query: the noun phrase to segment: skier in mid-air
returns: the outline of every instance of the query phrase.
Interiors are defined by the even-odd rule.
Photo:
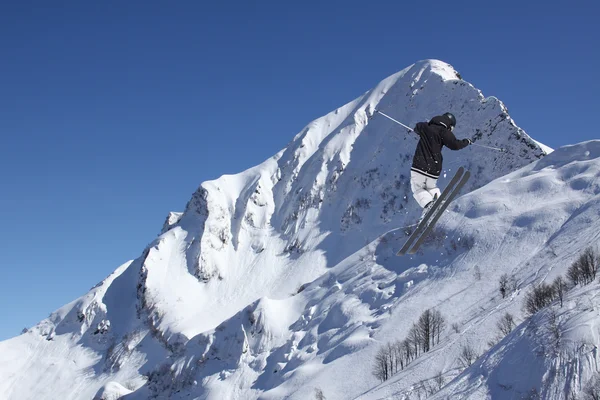
[[[418,204],[423,208],[423,212],[415,230],[410,235],[396,255],[401,256],[405,254],[415,254],[429,234],[444,211],[468,180],[471,172],[460,166],[442,193],[437,187],[437,181],[442,170],[442,148],[446,146],[452,150],[459,150],[474,143],[469,139],[458,140],[452,132],[457,123],[454,115],[448,112],[442,115],[433,117],[430,121],[417,123],[413,129],[379,110],[375,110],[368,116],[369,120],[377,113],[405,128],[418,134],[420,138],[416,148],[411,169],[411,188],[414,197]],[[500,151],[505,151],[504,149],[481,146]],[[435,202],[439,198],[440,202]]]
[[[440,191],[436,184],[442,169],[442,148],[445,146],[452,150],[459,150],[464,148],[472,143],[470,139],[466,139],[458,140],[452,132],[456,124],[456,119],[454,115],[448,112],[442,115],[433,117],[429,122],[421,122],[416,124],[414,132],[418,134],[420,138],[416,148],[411,169],[411,189],[414,197],[417,202],[423,209],[423,216],[431,208],[435,201],[440,195]]]

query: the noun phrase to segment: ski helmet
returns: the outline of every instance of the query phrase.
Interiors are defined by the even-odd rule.
[[[446,113],[442,115],[447,118],[449,120],[451,127],[455,127],[456,125],[456,120],[455,116],[451,113],[450,112],[446,112]]]

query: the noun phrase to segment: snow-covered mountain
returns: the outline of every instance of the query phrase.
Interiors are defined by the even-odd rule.
[[[600,211],[600,141],[591,141],[576,145],[563,147],[542,159],[491,183],[458,199],[440,227],[447,237],[432,249],[404,266],[410,270],[426,264],[429,275],[428,284],[416,285],[412,294],[398,302],[393,311],[398,322],[389,324],[376,336],[381,340],[406,335],[407,327],[399,321],[402,316],[413,322],[421,311],[417,305],[434,306],[447,316],[448,322],[456,323],[455,330],[449,328],[438,346],[383,384],[358,399],[416,398],[419,391],[423,397],[428,385],[435,384],[436,376],[442,372],[446,386],[432,398],[439,399],[568,399],[575,398],[598,371],[597,349],[599,345],[598,283],[576,288],[566,293],[562,308],[557,301],[531,318],[523,311],[525,295],[536,285],[542,282],[549,284],[560,275],[564,278],[568,268],[589,247],[596,247],[600,240],[598,217]],[[499,343],[497,323],[507,313],[513,315],[518,326]],[[461,350],[470,346],[481,358],[459,375]],[[503,299],[499,291],[499,280],[503,273],[515,279],[515,288]],[[469,242],[468,249],[453,249],[458,239]],[[540,397],[529,397],[535,391]]]
[[[354,399],[407,398],[421,394],[419,384],[439,374],[446,386],[435,395],[441,398],[516,398],[534,388],[551,398],[577,379],[577,392],[591,375],[597,360],[590,346],[597,346],[594,309],[594,287],[570,291],[558,317],[569,329],[572,343],[586,342],[588,346],[555,360],[539,352],[543,314],[527,320],[522,308],[524,294],[534,283],[563,274],[584,248],[597,242],[596,225],[600,142],[589,142],[552,151],[518,128],[497,98],[486,98],[443,61],[421,61],[388,78],[356,100],[310,123],[279,153],[252,169],[202,184],[182,213],[170,213],[159,236],[134,260],[123,265],[84,296],[58,310],[28,332],[0,344],[0,398],[17,399],[59,398],[64,399],[114,398],[289,399],[314,398],[317,389],[328,399]],[[405,228],[417,220],[420,210],[411,196],[408,178],[416,136],[372,112],[376,108],[409,125],[450,110],[458,118],[456,136],[473,138],[475,143],[507,149],[504,153],[473,146],[458,152],[445,150],[442,188],[460,164],[472,171],[471,180],[443,218],[429,241],[415,257],[397,257],[393,254],[405,240]],[[382,344],[405,337],[412,325],[428,307],[441,311],[448,323],[435,346],[381,385],[372,374],[374,357]],[[523,324],[484,354],[495,335],[497,320],[509,310]],[[464,372],[455,364],[460,351],[468,341],[483,356]],[[505,273],[515,278],[515,291],[503,300],[498,292],[498,278]],[[576,358],[579,370],[565,377],[561,374]],[[520,365],[537,369],[527,376],[517,371]]]

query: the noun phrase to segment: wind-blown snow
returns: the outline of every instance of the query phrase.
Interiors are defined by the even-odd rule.
[[[440,61],[428,60],[417,63],[388,78],[361,97],[310,123],[281,152],[252,169],[202,184],[181,213],[170,213],[159,236],[133,261],[126,264],[83,297],[57,311],[25,334],[0,344],[0,397],[24,399],[51,397],[59,392],[64,399],[124,395],[126,399],[164,398],[241,399],[307,399],[320,387],[328,399],[381,398],[413,393],[415,384],[432,375],[432,368],[440,368],[449,379],[459,374],[454,361],[462,343],[469,339],[483,347],[500,314],[509,310],[519,315],[522,293],[507,300],[498,299],[497,280],[504,271],[517,275],[521,291],[538,280],[561,274],[580,249],[595,241],[594,224],[598,141],[549,151],[518,128],[499,99],[485,97],[474,86],[460,79],[454,68]],[[412,199],[408,179],[416,137],[383,117],[368,118],[376,108],[411,126],[448,110],[457,116],[456,136],[473,138],[476,143],[508,149],[503,153],[473,146],[459,152],[445,151],[442,187],[461,164],[472,171],[472,179],[439,224],[432,241],[415,257],[397,258],[394,254],[406,237],[403,228],[414,223],[420,211]],[[449,321],[460,323],[459,334],[447,329],[440,344],[380,387],[371,373],[373,356],[383,342],[402,338],[424,309],[438,308]],[[466,371],[444,390],[492,392],[491,383]],[[476,265],[485,279],[473,279]],[[499,364],[485,364],[491,372]]]

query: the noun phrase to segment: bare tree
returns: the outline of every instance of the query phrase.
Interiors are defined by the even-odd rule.
[[[404,339],[401,343],[402,350],[404,355],[404,359],[406,364],[410,363],[414,357],[413,347],[411,341],[408,339]]]
[[[320,388],[315,388],[315,400],[326,400],[326,398],[323,392]]]
[[[554,286],[543,283],[541,283],[534,287],[531,291],[526,294],[525,299],[525,310],[531,315],[544,308],[551,304],[555,297]]]
[[[377,353],[375,357],[375,361],[372,372],[375,377],[383,382],[387,380],[391,375],[387,350],[387,346],[382,346]]]
[[[502,338],[503,337],[495,336],[493,338],[487,341],[487,344],[490,349],[496,345]]]
[[[418,321],[417,326],[422,352],[428,352],[435,344],[439,342],[442,330],[445,329],[446,323],[444,318],[438,310],[426,309],[421,315]]]
[[[585,250],[579,257],[569,268],[567,271],[567,278],[571,281],[573,285],[579,285],[577,284],[587,285],[595,280],[600,263],[600,256],[597,251],[590,247]]]
[[[434,310],[433,313],[433,325],[432,334],[435,335],[435,341],[433,335],[432,338],[433,345],[438,344],[439,344],[440,340],[441,333],[446,327],[446,321],[439,310]]]
[[[589,281],[590,283],[596,279],[597,272],[600,264],[600,256],[594,248],[588,247],[584,252],[580,258],[582,263],[585,267],[586,271],[589,276]]]
[[[509,313],[505,313],[497,323],[497,327],[501,333],[503,337],[509,334],[515,327],[516,326],[513,315]]]
[[[408,335],[408,339],[412,345],[413,347],[413,358],[415,358],[419,356],[419,348],[421,341],[421,337],[419,331],[419,330],[416,324],[413,324],[413,325],[409,331]]]
[[[506,273],[502,275],[501,276],[499,280],[499,290],[502,296],[502,298],[505,298],[508,290],[509,281],[509,277]]]
[[[403,370],[407,366],[410,361],[411,348],[410,345],[406,346],[406,340],[398,340],[393,343],[393,347],[395,354],[397,366],[396,371]],[[407,353],[407,347],[409,351]]]
[[[466,344],[462,346],[461,352],[458,359],[459,365],[466,368],[472,365],[479,356],[477,352],[470,343],[466,343]]]
[[[451,327],[455,332],[456,333],[460,333],[460,325],[457,323],[453,323]]]
[[[410,329],[406,338],[400,341],[390,342],[382,346],[378,351],[375,357],[372,373],[375,377],[383,382],[388,379],[394,374],[403,369],[413,360],[419,356],[419,352],[428,352],[436,342],[436,339],[439,344],[441,333],[446,327],[446,321],[439,311],[435,310],[427,309],[422,314],[417,322]]]
[[[561,276],[558,276],[554,281],[552,285],[553,285],[554,290],[556,297],[560,300],[560,304],[561,308],[563,306],[563,302],[564,294],[566,291],[566,286],[565,282]]]
[[[421,315],[419,319],[417,324],[419,335],[421,342],[422,352],[428,352],[432,346],[431,339],[433,335],[433,313],[430,309],[426,309]]]
[[[372,373],[377,378],[383,382],[402,369],[408,364],[404,346],[403,347],[404,342],[397,341],[395,342],[390,342],[380,347],[380,348],[376,355]]]
[[[386,351],[388,355],[388,361],[390,373],[390,376],[396,373],[399,369],[400,361],[398,357],[398,352],[396,351],[396,347],[393,343],[389,342],[386,345]]]
[[[567,279],[571,282],[573,286],[575,286],[581,283],[582,285],[583,281],[583,275],[582,271],[578,262],[574,262],[568,269],[566,275]]]

